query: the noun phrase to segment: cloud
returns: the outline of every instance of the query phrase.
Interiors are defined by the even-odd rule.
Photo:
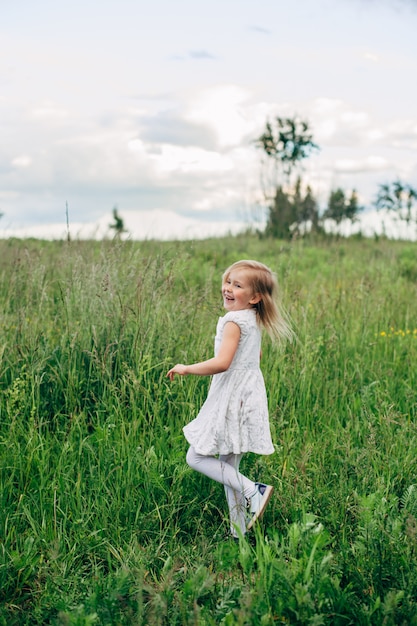
[[[265,35],[271,35],[272,33],[272,31],[264,27],[255,25],[251,25],[250,27],[249,25],[249,30],[250,30],[257,33]]]
[[[362,173],[371,171],[373,172],[386,170],[393,166],[387,160],[379,156],[372,156],[372,155],[363,160],[345,159],[339,159],[334,162],[334,169],[336,173]]]
[[[32,208],[31,212],[26,214],[26,223],[51,221],[64,210],[65,202],[69,202],[73,221],[81,221],[86,217],[86,207],[93,218],[109,210],[117,203],[121,208],[131,210],[152,210],[162,206],[180,214],[186,212],[221,212],[232,217],[242,206],[242,177],[249,170],[251,161],[244,147],[242,155],[240,146],[219,150],[216,129],[212,119],[201,117],[201,122],[187,119],[189,108],[185,103],[177,102],[174,110],[163,110],[150,117],[147,108],[127,110],[122,114],[107,116],[104,124],[99,120],[95,122],[62,117],[62,125],[51,125],[48,116],[41,117],[34,126],[29,115],[25,117],[26,134],[31,150],[30,154],[16,152],[9,147],[0,156],[0,182],[2,190],[2,210],[13,217],[13,223],[17,226],[23,218],[29,200]],[[216,99],[220,106],[226,105],[225,99]],[[13,205],[12,213],[6,208]],[[229,106],[231,117],[233,107]]]
[[[31,157],[27,155],[21,155],[12,159],[11,164],[14,167],[18,168],[22,168],[27,167],[31,165],[32,161]]]
[[[417,4],[416,0],[386,0],[382,3],[388,5],[397,10],[401,10],[405,6],[409,7],[413,9],[417,9]],[[358,0],[365,4],[376,5],[380,4],[382,0]]]
[[[37,106],[31,111],[31,115],[37,120],[45,119],[49,123],[57,121],[59,122],[64,119],[68,119],[69,113],[67,109],[50,100],[48,100],[41,103]]]
[[[363,58],[374,63],[377,63],[380,59],[379,55],[376,54],[371,52],[366,52],[364,53],[363,54]]]
[[[238,234],[252,228],[263,228],[263,220],[256,220],[248,216],[235,219],[216,219],[216,216],[202,214],[198,217],[182,216],[173,211],[157,209],[151,211],[119,211],[127,232],[123,235],[124,239],[140,240],[153,239],[169,241],[206,238]],[[417,240],[417,215],[415,210],[410,224],[397,218],[393,213],[386,210],[370,210],[359,215],[356,222],[344,221],[338,226],[331,220],[325,220],[324,225],[327,232],[337,232],[344,236],[360,233],[368,237],[385,235],[394,239]],[[50,240],[67,240],[67,228],[63,213],[62,221],[58,223],[39,224],[20,228],[9,227],[4,219],[0,223],[0,238],[25,238],[32,237]],[[99,240],[113,238],[114,234],[110,227],[112,220],[111,213],[109,212],[95,221],[83,222],[73,222],[70,218],[69,231],[72,240],[95,239]]]
[[[313,101],[309,107],[311,123],[315,138],[319,145],[324,145],[328,147],[350,148],[371,150],[376,148],[383,150],[407,149],[411,151],[417,149],[417,118],[402,119],[398,118],[386,123],[384,119],[372,115],[370,111],[357,109],[347,102],[337,99],[329,99],[321,98]]]
[[[206,219],[182,216],[172,211],[157,209],[151,211],[118,211],[119,215],[123,220],[127,232],[123,237],[124,239],[143,240],[150,239],[169,240],[200,239],[238,233],[248,228],[248,223],[242,220],[217,220],[208,215]],[[60,240],[67,239],[67,228],[64,220],[60,223],[39,224],[18,228],[4,226],[4,217],[0,225],[0,238],[25,238],[32,237],[50,240]],[[69,227],[70,235],[72,240],[113,238],[114,234],[110,227],[112,220],[110,211],[106,215],[93,222],[70,222]]]
[[[194,123],[184,118],[184,113],[177,110],[165,110],[158,112],[152,116],[146,115],[142,116],[138,119],[139,133],[140,139],[147,142],[169,144],[180,146],[193,146],[212,150],[217,147],[217,141],[214,131],[209,127],[208,123]]]
[[[372,125],[371,117],[367,111],[353,109],[349,104],[340,99],[318,98],[312,102],[311,107],[312,128],[314,129],[314,135],[319,144],[324,142],[328,145],[357,145],[364,142],[364,135]]]
[[[212,87],[192,94],[186,106],[185,117],[188,121],[199,124],[207,124],[212,128],[216,135],[219,147],[222,148],[239,145],[254,126],[257,120],[251,119],[248,104],[250,100],[250,91],[233,84],[225,84]]]
[[[417,149],[417,119],[400,119],[392,122],[388,125],[386,135],[390,140],[395,148],[414,150]]]
[[[149,155],[156,167],[159,174],[172,173],[187,174],[187,175],[195,173],[201,174],[205,174],[209,172],[221,172],[233,169],[233,163],[230,157],[213,151],[209,151],[195,147],[180,147],[167,144],[162,144],[158,152]]]
[[[205,50],[192,50],[189,52],[189,56],[191,59],[204,60],[214,60],[216,57],[210,53]]]
[[[385,210],[377,211],[373,209],[360,214],[356,222],[344,221],[337,227],[331,220],[325,220],[324,227],[327,232],[338,232],[344,236],[348,236],[359,233],[367,237],[371,237],[384,235],[394,239],[417,241],[417,215],[415,210],[410,225],[404,220],[399,219],[392,212]]]
[[[79,115],[75,108],[61,107],[52,101],[43,100],[20,115],[21,142],[5,141],[0,148],[0,210],[13,218],[8,227],[22,224],[56,222],[57,215],[63,215],[68,200],[73,223],[91,222],[110,212],[116,203],[122,211],[139,211],[142,216],[148,211],[164,209],[179,216],[196,219],[203,213],[217,223],[225,219],[233,223],[237,216],[256,203],[261,193],[260,174],[260,153],[254,148],[253,139],[262,132],[266,119],[275,115],[292,116],[298,107],[290,101],[275,102],[257,98],[255,91],[225,82],[203,89],[179,90],[174,97],[167,92],[136,95],[124,108],[110,109],[94,119]],[[301,117],[310,120],[315,140],[322,149],[320,156],[309,161],[303,175],[324,202],[332,186],[360,187],[361,202],[365,204],[375,191],[378,176],[406,172],[407,163],[396,155],[397,146],[413,146],[417,136],[417,120],[412,118],[393,120],[385,126],[364,107],[356,107],[340,98],[315,98],[298,106]],[[366,187],[357,175],[371,173]]]
[[[198,50],[190,50],[184,54],[176,54],[171,56],[170,59],[176,61],[181,61],[194,60],[201,61],[212,60],[216,60],[216,56],[204,49]]]

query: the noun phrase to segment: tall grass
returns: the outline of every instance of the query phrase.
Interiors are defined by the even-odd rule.
[[[0,241],[1,318],[0,377],[0,624],[410,624],[417,623],[417,474],[416,453],[417,348],[416,247],[406,243],[360,240],[286,244],[248,236],[190,243],[121,243]],[[191,362],[211,356],[216,317],[220,315],[219,289],[222,270],[238,258],[257,258],[275,269],[298,340],[280,351],[265,340],[262,357],[276,453],[268,457],[246,456],[243,470],[275,484],[277,494],[250,540],[241,537],[238,546],[228,540],[223,489],[186,467],[182,426],[196,414],[207,393],[208,379],[192,377],[169,382],[165,373],[175,361]]]

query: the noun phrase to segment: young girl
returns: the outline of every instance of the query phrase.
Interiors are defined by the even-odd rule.
[[[273,273],[268,267],[256,261],[242,260],[231,265],[224,273],[222,287],[223,304],[227,313],[218,320],[215,341],[215,356],[205,361],[189,365],[177,364],[166,374],[172,381],[175,375],[203,375],[213,376],[207,398],[196,418],[184,427],[183,431],[190,446],[186,458],[190,467],[224,485],[230,514],[231,534],[236,538],[240,533],[245,534],[262,515],[273,491],[273,487],[259,482],[254,482],[239,472],[239,466],[243,453],[250,451],[259,454],[268,455],[274,452],[270,431],[267,402],[264,380],[260,369],[261,327],[265,328],[273,339],[291,338],[291,330],[282,315],[277,300],[277,283]]]

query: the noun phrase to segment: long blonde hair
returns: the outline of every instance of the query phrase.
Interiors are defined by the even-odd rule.
[[[241,260],[234,263],[226,269],[223,275],[223,281],[227,279],[232,270],[243,270],[247,271],[249,280],[254,294],[258,294],[262,297],[259,302],[253,306],[256,309],[259,322],[265,329],[272,339],[280,341],[286,339],[291,341],[293,338],[293,332],[280,301],[278,283],[275,273],[267,266],[255,260]]]

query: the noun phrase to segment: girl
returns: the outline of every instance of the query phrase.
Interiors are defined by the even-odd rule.
[[[218,320],[215,341],[215,356],[205,361],[189,365],[177,364],[166,374],[172,381],[175,375],[213,375],[207,398],[196,418],[184,427],[183,431],[190,446],[186,458],[189,466],[224,485],[230,514],[231,534],[236,538],[240,533],[245,534],[262,515],[273,491],[273,487],[259,482],[254,482],[239,472],[239,466],[243,453],[250,451],[259,454],[269,455],[274,452],[270,432],[266,392],[260,365],[261,327],[265,328],[273,339],[291,338],[291,331],[281,312],[277,300],[277,283],[274,275],[268,267],[256,261],[242,260],[231,265],[224,273],[222,287],[223,304],[227,313]]]

